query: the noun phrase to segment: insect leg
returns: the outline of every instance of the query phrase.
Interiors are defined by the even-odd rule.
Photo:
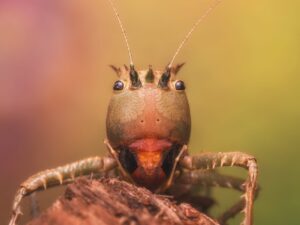
[[[184,182],[181,182],[180,178],[181,176],[175,178],[173,183],[166,193],[167,194],[171,196],[179,203],[186,203],[190,204],[195,208],[202,212],[207,214],[208,216],[208,210],[216,203],[212,197],[211,196],[210,191],[211,187],[207,186],[201,186],[201,187],[198,185],[192,184],[188,181]]]
[[[33,193],[29,195],[30,199],[31,207],[30,213],[32,218],[36,218],[39,214],[40,210],[39,205],[37,199],[36,192],[33,192]]]
[[[244,197],[245,201],[245,206],[244,210],[245,214],[245,217],[242,223],[244,225],[253,225],[253,203],[257,186],[257,181],[258,169],[257,165],[256,160],[253,156],[240,152],[232,152],[224,153],[220,152],[218,153],[203,153],[196,156],[185,156],[180,162],[180,167],[190,170],[205,169],[209,170],[218,167],[232,166],[236,166],[244,168],[248,170],[248,178],[244,184],[245,188],[245,193]]]
[[[165,184],[160,188],[156,190],[156,193],[164,192],[166,190],[171,186],[174,178],[177,166],[181,158],[184,154],[185,153],[186,153],[188,148],[187,145],[183,145],[182,148],[181,148],[179,153],[175,159],[174,162],[170,175]]]
[[[131,183],[135,184],[134,180],[131,177],[128,173],[124,168],[119,159],[119,157],[118,152],[114,149],[113,148],[107,138],[106,140],[105,138],[104,143],[107,147],[109,151],[109,152],[111,155],[115,160],[118,166],[118,168],[120,172],[124,179],[130,182]]]
[[[104,172],[111,170],[117,166],[116,162],[113,158],[109,157],[92,157],[82,160],[59,167],[52,169],[46,170],[38,173],[30,177],[20,185],[20,187],[17,192],[14,199],[12,211],[12,216],[9,225],[15,225],[20,214],[21,214],[20,205],[22,198],[36,191],[50,187],[57,186],[62,184],[66,184],[72,182],[74,178],[82,175],[87,175],[91,173],[95,173]]]
[[[178,180],[176,180],[177,183],[184,184],[198,185],[220,187],[229,188],[237,190],[243,192],[245,192],[244,180],[239,178],[234,177],[220,174],[214,171],[206,171],[196,170],[194,171],[183,171],[181,175]],[[239,201],[219,216],[218,220],[220,224],[225,224],[227,220],[233,217],[242,210],[245,206],[245,199],[242,199]],[[255,199],[258,195],[259,187],[256,188]]]

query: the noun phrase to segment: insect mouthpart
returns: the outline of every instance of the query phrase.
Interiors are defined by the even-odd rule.
[[[135,141],[129,145],[121,147],[119,153],[119,158],[120,162],[124,168],[130,175],[136,183],[140,185],[148,188],[152,190],[156,189],[164,183],[170,175],[175,161],[176,156],[178,155],[182,145],[169,142],[171,141],[160,139],[141,139]]]

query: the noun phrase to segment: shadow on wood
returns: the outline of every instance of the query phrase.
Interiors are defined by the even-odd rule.
[[[37,218],[28,223],[28,225],[71,225],[116,225],[120,224],[125,225],[169,225],[173,224],[196,225],[218,225],[218,223],[204,214],[191,207],[189,204],[182,203],[178,205],[170,198],[166,196],[155,195],[145,188],[141,188],[117,179],[110,179],[106,178],[98,180],[90,180],[86,178],[77,179],[75,183],[68,186],[64,195],[57,200],[52,206]]]

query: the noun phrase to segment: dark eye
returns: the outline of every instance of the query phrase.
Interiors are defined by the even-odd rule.
[[[124,83],[121,81],[119,80],[115,82],[113,88],[115,90],[122,90],[124,87]]]
[[[175,86],[176,90],[185,90],[185,85],[183,81],[179,80],[177,82],[176,80]]]

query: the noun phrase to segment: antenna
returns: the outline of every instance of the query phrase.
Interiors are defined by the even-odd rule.
[[[117,19],[123,35],[126,45],[129,56],[130,65],[133,66],[134,64],[133,65],[132,55],[129,44],[128,39],[126,32],[126,31],[121,20],[118,12],[116,7],[113,2],[113,0],[108,0],[111,5],[112,8]]]
[[[221,0],[215,0],[217,1],[213,1],[213,2],[200,17],[194,24],[190,30],[186,35],[182,42],[180,44],[172,58],[169,64],[168,63],[168,68],[171,68],[174,61],[176,57],[179,53],[182,48],[188,40],[193,32],[194,32],[197,26],[208,16],[217,5],[221,3]]]

